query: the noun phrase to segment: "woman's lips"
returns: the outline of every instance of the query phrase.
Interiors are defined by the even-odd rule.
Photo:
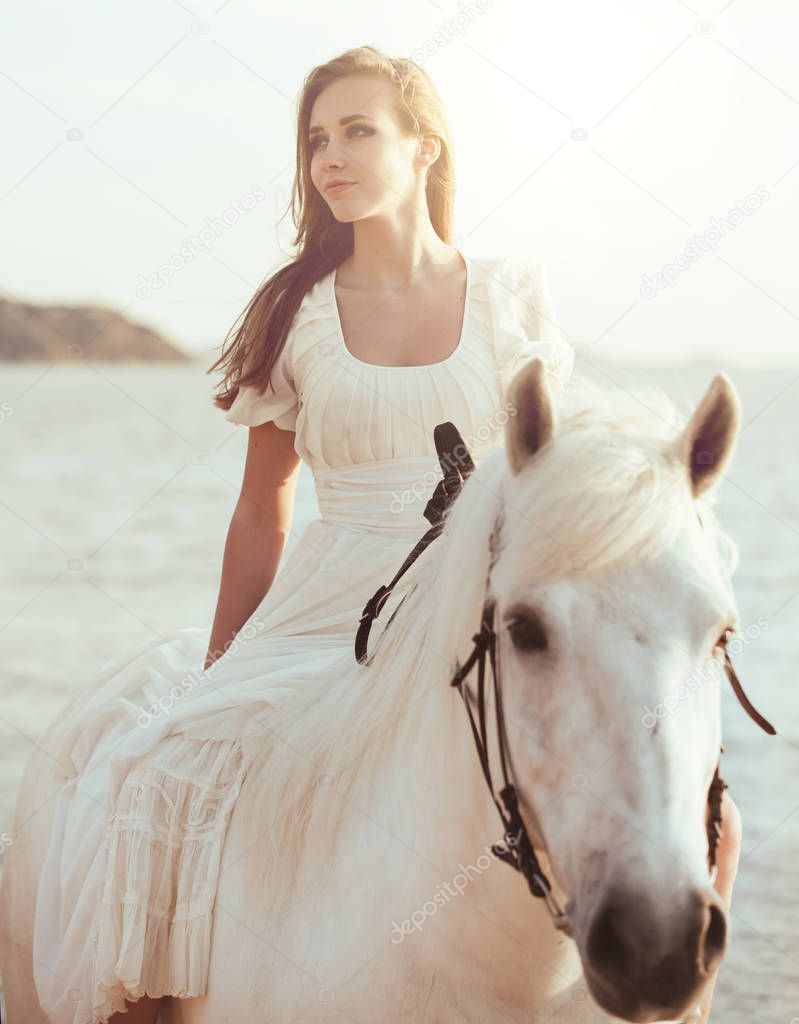
[[[349,183],[341,184],[328,187],[326,191],[328,195],[337,195],[341,193],[354,186],[355,185],[354,181]]]

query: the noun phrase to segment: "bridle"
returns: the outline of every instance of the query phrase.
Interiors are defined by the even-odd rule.
[[[508,773],[505,719],[502,704],[501,677],[497,661],[496,603],[486,596],[482,609],[480,628],[472,637],[473,647],[465,662],[457,666],[450,684],[458,689],[466,708],[483,775],[502,822],[504,839],[491,847],[494,855],[520,872],[533,896],[544,900],[555,927],[568,934],[572,933],[571,921],[555,897],[550,883],[540,865],[520,812],[516,788]],[[371,624],[379,614],[397,582],[421,553],[442,532],[444,515],[474,468],[473,461],[454,423],[446,422],[434,427],[434,438],[443,476],[422,513],[432,525],[415,546],[389,584],[380,587],[364,607],[355,640],[355,654],[358,662],[368,664],[367,645]],[[707,821],[708,863],[712,882],[717,874],[716,851],[721,832],[721,808],[723,792],[728,786],[719,775],[720,757],[709,788]],[[497,741],[503,784],[496,795],[490,769],[485,697],[486,693],[486,659],[490,661],[496,713]],[[776,735],[776,730],[753,706],[746,696],[729,657],[726,644],[733,631],[727,629],[723,645],[724,667],[735,694],[747,714],[769,735]],[[463,684],[477,664],[477,716],[476,720]],[[497,520],[491,534],[489,576],[494,557],[499,525]],[[406,594],[392,614],[387,629],[405,598]]]

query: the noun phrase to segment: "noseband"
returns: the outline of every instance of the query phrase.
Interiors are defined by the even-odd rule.
[[[480,630],[472,635],[473,648],[463,665],[458,665],[450,683],[458,689],[465,705],[483,775],[502,822],[504,839],[491,845],[494,855],[520,872],[533,896],[544,900],[555,927],[570,935],[572,930],[570,919],[558,902],[539,862],[520,813],[516,788],[509,776],[507,761],[507,740],[497,657],[498,646],[495,625],[496,603],[487,597],[482,608]],[[432,525],[416,545],[390,583],[380,587],[364,607],[355,641],[355,654],[358,662],[368,664],[367,645],[371,624],[378,615],[397,582],[421,553],[442,532],[445,513],[460,492],[475,465],[454,423],[446,422],[434,427],[434,438],[443,476],[422,513]],[[723,791],[728,787],[719,774],[720,758],[709,788],[707,821],[708,863],[712,882],[716,875],[716,850],[721,833]],[[503,780],[502,788],[496,795],[490,769],[485,698],[486,658],[490,661],[496,713],[497,743]],[[727,630],[723,646],[724,667],[735,694],[747,714],[768,734],[775,735],[777,730],[750,703],[734,670],[726,645],[733,631]],[[477,721],[474,716],[464,682],[477,664]],[[494,526],[489,544],[493,562],[499,525],[498,521]],[[405,594],[389,620],[388,627],[405,599]]]

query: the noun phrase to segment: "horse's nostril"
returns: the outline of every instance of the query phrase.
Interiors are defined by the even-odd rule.
[[[610,977],[615,978],[626,969],[628,957],[628,950],[625,942],[623,928],[623,915],[613,900],[608,900],[603,907],[596,915],[590,930],[587,946],[587,953],[592,964],[600,971]]]
[[[702,962],[707,973],[713,970],[721,957],[725,949],[727,924],[724,913],[714,902],[708,905],[709,920],[702,944]]]

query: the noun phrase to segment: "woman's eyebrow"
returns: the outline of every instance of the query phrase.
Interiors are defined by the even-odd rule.
[[[341,118],[338,123],[341,125],[345,125],[353,121],[363,119],[374,121],[374,119],[364,114],[352,114]],[[308,136],[316,134],[324,130],[321,126],[315,125],[310,127]]]

